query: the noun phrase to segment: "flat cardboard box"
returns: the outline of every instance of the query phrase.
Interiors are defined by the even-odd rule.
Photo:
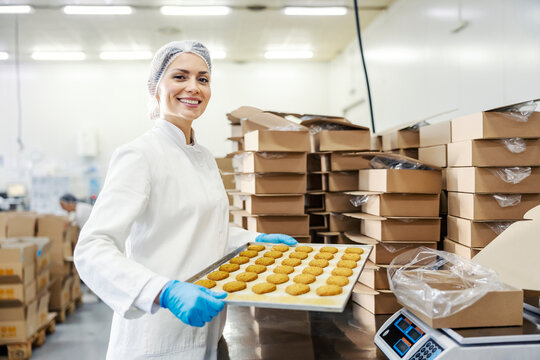
[[[505,141],[510,143],[513,139],[505,140],[496,139],[494,140],[472,140],[464,141],[448,144],[448,166],[453,167],[478,166],[479,167],[496,167],[533,166],[540,166],[540,139],[533,139],[523,140],[524,147],[521,147],[522,143],[505,145]]]
[[[359,277],[358,282],[359,282],[375,290],[390,290],[387,272],[388,265],[377,265],[370,261],[367,261],[365,266]]]
[[[36,300],[26,306],[0,307],[0,344],[7,344],[21,342],[26,342],[34,334],[38,327],[38,304]]]
[[[353,171],[345,172],[341,171],[339,172],[332,172],[328,173],[328,191],[333,192],[358,190],[358,171]]]
[[[16,283],[12,283],[4,284],[0,283],[0,302],[4,302],[22,304],[28,304],[34,300],[36,296],[36,283],[37,282],[33,281],[28,284]]]
[[[451,121],[444,121],[438,123],[425,126],[419,128],[419,147],[428,147],[447,144],[452,141],[451,134]]]
[[[281,233],[291,235],[301,235],[309,233],[309,215],[297,215],[295,216],[248,216],[247,221],[247,230],[263,233]]]
[[[458,255],[466,259],[470,260],[482,250],[479,248],[475,248],[469,247],[459,243],[453,241],[445,237],[443,244],[443,250]]]
[[[263,111],[259,109],[254,107],[248,106],[241,106],[241,107],[227,114],[227,117],[231,123],[232,124],[241,124],[242,120],[246,119],[250,116],[257,113],[261,112]]]
[[[439,194],[415,194],[393,193],[387,193],[367,192],[358,191],[348,193],[356,196],[358,201],[365,201],[361,206],[362,212],[373,215],[387,217],[437,217],[439,214]]]
[[[536,206],[540,205],[540,194],[476,194],[468,193],[448,192],[448,214],[455,216],[472,220],[521,220],[526,212]]]
[[[441,172],[436,170],[420,170],[388,169],[366,169],[364,170],[359,170],[359,190],[366,191],[373,191],[395,193],[412,193],[439,194],[441,190]]]
[[[7,230],[6,237],[30,236],[34,236],[36,232],[36,214],[29,212],[10,212],[7,218]]]
[[[403,129],[398,130],[394,130],[385,134],[382,134],[382,151],[398,149],[417,148],[419,147],[419,131],[408,127]]]
[[[234,174],[221,174],[221,178],[225,189],[232,190],[232,189],[236,189],[237,187],[235,176]]]
[[[326,172],[330,171],[330,154],[326,153],[307,153],[307,172]]]
[[[375,315],[386,314],[392,314],[399,310],[401,306],[392,292],[388,290],[381,290],[377,291],[357,282],[353,288],[352,297],[353,302],[361,306]]]
[[[527,122],[516,121],[503,112],[488,111],[473,114],[457,118],[452,120],[452,142],[456,142],[465,140],[480,139],[515,138],[515,137],[528,138],[540,138],[540,112],[535,112],[530,115]]]
[[[328,219],[328,230],[332,232],[358,231],[360,227],[360,221],[356,219],[337,213],[330,213]]]
[[[489,168],[467,167],[459,168],[447,168],[447,190],[457,192],[482,193],[540,193],[540,167],[534,167],[530,168],[530,175],[526,177],[516,184],[504,181],[517,177],[520,173],[513,172],[507,168]]]
[[[70,223],[67,217],[63,216],[49,215],[39,215],[37,221],[37,237],[48,237],[51,242],[51,248],[55,248],[59,244],[63,246],[62,244],[66,238],[66,231]]]
[[[234,171],[232,158],[226,157],[224,158],[215,158],[217,166],[221,173],[233,173]]]
[[[335,152],[330,154],[330,171],[345,171],[365,169],[370,169],[370,159],[363,156],[359,153],[339,153]]]
[[[247,195],[245,198],[245,207],[246,211],[253,215],[304,215],[304,203],[305,199],[304,195],[271,195],[265,196]]]
[[[428,165],[431,165],[443,168],[448,166],[447,159],[447,145],[435,145],[437,146],[423,147],[418,149],[418,159],[422,162]]]
[[[307,158],[306,153],[287,153],[279,152],[275,153],[271,152],[245,152],[238,155],[237,168],[236,170],[241,173],[267,173],[271,172],[290,173],[305,173],[307,169]]]
[[[476,248],[484,248],[513,222],[489,221],[475,221],[461,218],[449,215],[447,218],[447,236],[449,239],[469,247]]]
[[[286,119],[276,113],[268,112],[254,112],[247,116],[247,118],[242,121],[242,132],[244,136],[250,132],[257,131],[264,131],[268,130],[276,132],[300,132],[305,133],[308,145],[308,149],[303,151],[308,152],[309,150],[309,135],[308,128],[294,122]]]
[[[307,184],[306,188],[308,192],[312,192],[314,191],[321,192],[328,191],[328,174],[324,173],[308,173],[307,176]]]
[[[375,136],[371,136],[371,146],[370,150],[373,151],[382,151],[382,136],[378,135],[373,135]]]
[[[55,278],[50,288],[50,295],[49,310],[60,310],[64,309],[70,303],[71,297],[71,289],[73,281],[73,277],[71,275],[63,277]]]
[[[350,201],[352,197],[350,195],[343,193],[326,193],[324,197],[325,197],[325,212],[349,212],[358,210]]]
[[[240,186],[241,191],[250,194],[302,194],[306,192],[306,174],[293,174],[289,173],[287,174],[246,174],[239,176]]]
[[[403,156],[410,157],[408,158],[418,159],[418,148],[408,148],[406,149],[399,149],[389,150],[383,151],[386,153],[397,154]]]
[[[369,150],[371,146],[371,140],[369,128],[354,124],[343,118],[312,115],[307,115],[302,118],[310,118],[301,122],[302,125],[310,128],[311,136],[311,152],[328,151],[346,151]]]
[[[308,152],[310,148],[309,135],[308,131],[290,131],[268,130],[255,130],[244,135],[244,149],[247,151],[270,152]]]

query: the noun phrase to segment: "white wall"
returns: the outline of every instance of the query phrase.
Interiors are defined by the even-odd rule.
[[[459,0],[396,0],[385,13],[376,19],[363,34],[363,38],[375,115],[376,130],[381,131],[406,122],[432,118],[436,121],[540,97],[540,0],[462,0],[462,19],[468,21],[468,26],[454,34],[452,30],[459,26],[458,15]],[[350,114],[351,121],[369,126],[369,112],[357,41],[353,41],[331,64],[329,72],[330,104],[329,113],[341,114],[345,107],[361,99],[366,100]]]

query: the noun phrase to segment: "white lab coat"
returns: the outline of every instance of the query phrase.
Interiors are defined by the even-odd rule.
[[[201,329],[185,325],[168,310],[160,308],[152,302],[169,279],[186,280],[226,254],[228,244],[234,246],[253,240],[259,234],[236,228],[228,229],[228,199],[215,161],[211,153],[194,140],[194,145],[186,145],[183,132],[167,121],[160,119],[152,129],[142,136],[116,150],[112,158],[104,185],[88,221],[82,229],[75,251],[75,264],[83,280],[114,312],[107,359],[208,359],[215,358],[217,345],[224,326],[224,311]]]
[[[82,202],[77,202],[75,212],[75,216],[74,220],[78,227],[82,228],[87,221],[91,213],[92,209],[92,205]]]

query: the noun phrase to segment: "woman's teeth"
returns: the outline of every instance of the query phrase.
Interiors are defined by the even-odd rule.
[[[196,105],[200,102],[196,100],[180,99],[180,103],[181,102],[189,104]]]

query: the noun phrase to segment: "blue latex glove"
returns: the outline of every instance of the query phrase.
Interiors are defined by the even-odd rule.
[[[225,303],[221,300],[228,295],[224,292],[215,292],[201,286],[175,280],[171,280],[165,286],[160,294],[159,301],[161,306],[168,309],[185,324],[196,327],[202,327],[206,323],[211,321],[224,307]]]
[[[298,243],[295,239],[288,235],[280,234],[263,234],[265,233],[258,235],[255,239],[256,242],[275,243],[282,243],[288,245],[295,245]]]

